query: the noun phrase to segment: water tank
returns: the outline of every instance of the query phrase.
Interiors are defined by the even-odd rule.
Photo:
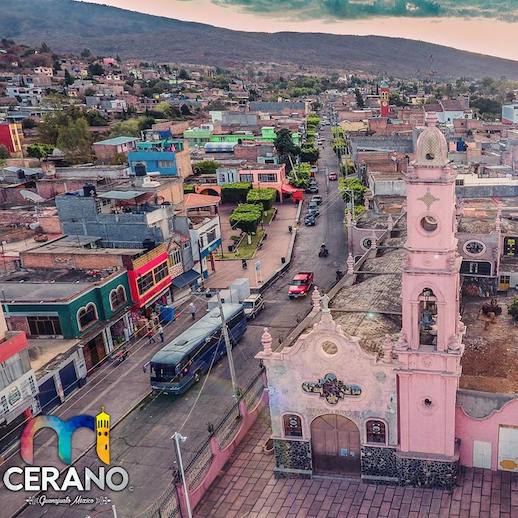
[[[96,195],[96,188],[94,185],[90,185],[88,184],[83,186],[83,196],[86,197],[91,197]]]
[[[152,239],[146,238],[148,239],[144,239],[142,243],[143,248],[147,251],[153,250],[156,246],[156,244],[154,240]]]
[[[146,165],[142,163],[137,163],[134,168],[136,177],[137,176],[146,176],[147,174]]]

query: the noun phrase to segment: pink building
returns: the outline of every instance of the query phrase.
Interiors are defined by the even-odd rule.
[[[283,191],[283,186],[287,185],[285,168],[285,164],[266,164],[264,165],[258,164],[253,165],[239,170],[238,173],[239,182],[245,182],[252,183],[252,188],[273,188],[277,190],[279,196],[279,200],[283,201],[283,193],[286,189]]]
[[[436,125],[436,116],[428,115],[428,126],[418,139],[416,155],[405,176],[407,197],[406,212],[391,218],[387,230],[372,235],[369,250],[356,263],[350,254],[347,263],[347,274],[330,293],[331,298],[314,290],[312,312],[299,326],[300,337],[273,352],[271,337],[266,328],[262,338],[263,350],[258,355],[266,367],[277,477],[309,478],[315,475],[335,476],[358,475],[364,480],[381,483],[449,488],[455,486],[460,464],[518,472],[518,401],[515,396],[459,389],[466,328],[460,317],[460,275],[461,257],[458,251],[455,188],[455,171],[450,167],[446,139]],[[404,237],[404,247],[393,246],[400,239]]]
[[[130,137],[120,136],[97,142],[95,142],[92,146],[97,159],[104,163],[110,162],[122,154],[127,157],[128,153],[136,149],[136,143],[141,139],[134,137]]]

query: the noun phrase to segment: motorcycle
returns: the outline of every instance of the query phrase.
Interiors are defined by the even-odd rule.
[[[328,249],[324,246],[322,247],[321,247],[318,255],[320,256],[318,257],[328,257],[329,253]]]

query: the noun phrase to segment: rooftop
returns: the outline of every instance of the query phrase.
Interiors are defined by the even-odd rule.
[[[12,272],[7,275],[0,276],[0,293],[4,303],[33,303],[66,301],[88,290],[98,282],[116,274],[107,270],[99,271],[59,270],[45,269],[47,270],[31,270]]]
[[[138,137],[124,136],[119,136],[117,137],[116,137],[100,141],[94,143],[94,145],[113,145],[113,146],[126,144],[127,143],[131,143],[140,140]]]

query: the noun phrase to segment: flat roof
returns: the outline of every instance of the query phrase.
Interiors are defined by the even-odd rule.
[[[140,140],[138,137],[122,136],[118,136],[120,137],[116,137],[96,142],[95,141],[94,145],[100,144],[98,145],[120,145],[133,142]]]
[[[105,193],[100,194],[96,197],[107,199],[125,200],[129,200],[134,199],[146,193],[145,192],[137,191],[117,191],[113,190]]]

